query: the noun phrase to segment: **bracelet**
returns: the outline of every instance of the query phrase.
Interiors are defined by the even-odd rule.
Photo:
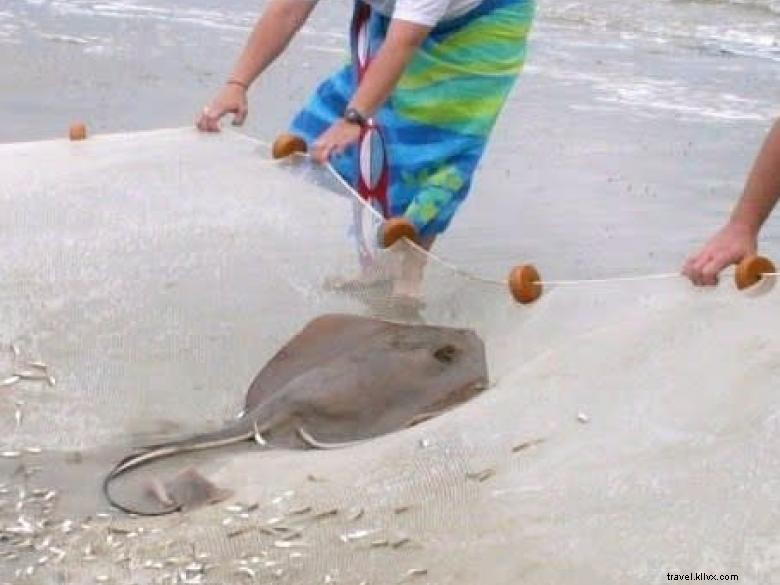
[[[246,91],[250,90],[249,89],[249,85],[247,83],[234,79],[229,79],[226,83],[226,85],[236,85],[242,88]]]

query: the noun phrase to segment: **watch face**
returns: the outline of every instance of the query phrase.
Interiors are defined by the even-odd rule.
[[[357,124],[363,126],[365,123],[365,119],[356,109],[350,109],[345,112],[344,119],[350,123]]]

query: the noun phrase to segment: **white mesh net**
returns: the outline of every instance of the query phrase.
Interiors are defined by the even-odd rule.
[[[778,293],[738,294],[728,285],[702,294],[680,279],[612,282],[554,289],[529,308],[515,304],[503,286],[470,277],[430,258],[426,269],[424,307],[417,313],[399,313],[384,288],[333,293],[322,283],[357,270],[353,225],[355,201],[326,175],[303,164],[269,162],[258,143],[234,133],[204,137],[188,129],[98,137],[79,143],[60,141],[0,146],[0,246],[1,374],[10,380],[0,391],[0,582],[61,583],[399,583],[665,583],[669,572],[738,573],[741,582],[767,583],[780,578],[778,404],[780,350]],[[337,311],[474,328],[486,342],[493,387],[477,399],[420,426],[340,451],[259,451],[241,447],[204,454],[197,460],[214,483],[234,489],[235,501],[188,514],[150,520],[109,513],[97,490],[110,459],[149,438],[218,428],[241,409],[248,384],[269,358],[314,316]],[[401,244],[385,256],[393,256],[422,253]],[[373,231],[371,215],[364,212],[365,234]]]

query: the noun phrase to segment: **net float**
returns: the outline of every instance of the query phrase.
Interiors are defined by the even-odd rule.
[[[72,141],[79,141],[87,139],[87,127],[85,123],[81,122],[76,122],[70,125],[69,132],[69,139]]]
[[[399,240],[404,238],[418,244],[419,238],[416,227],[407,219],[402,217],[396,217],[388,220],[383,223],[380,229],[380,245],[384,248],[389,248]]]
[[[542,294],[543,290],[541,277],[539,272],[536,267],[530,264],[525,264],[514,267],[511,271],[508,280],[509,289],[514,299],[521,304],[529,304],[537,300]]]
[[[773,262],[764,256],[752,255],[743,259],[738,265],[734,277],[736,286],[739,290],[743,290],[756,284],[767,274],[776,274],[776,268]]]
[[[272,146],[272,155],[273,159],[281,159],[286,158],[295,154],[307,152],[307,146],[305,141],[298,136],[291,134],[282,134],[276,138]]]

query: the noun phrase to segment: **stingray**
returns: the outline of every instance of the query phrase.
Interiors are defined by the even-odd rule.
[[[122,511],[143,515],[162,515],[219,501],[229,495],[192,470],[186,470],[167,483],[154,482],[145,494],[154,504],[121,503],[111,491],[112,482],[120,476],[149,463],[182,454],[253,441],[265,448],[294,449],[335,449],[397,431],[425,421],[472,398],[488,386],[488,376],[484,345],[474,330],[445,327],[402,324],[362,316],[331,314],[314,319],[273,357],[254,379],[247,393],[244,411],[240,417],[221,430],[144,448],[122,459],[104,479],[103,492],[111,504]]]

